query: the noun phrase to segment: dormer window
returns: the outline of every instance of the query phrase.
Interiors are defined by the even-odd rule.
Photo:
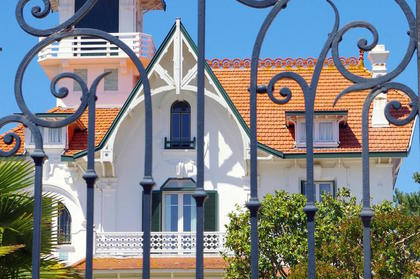
[[[60,128],[49,128],[39,127],[41,134],[42,134],[44,147],[49,147],[47,146],[56,147],[64,147],[66,143],[64,139],[66,138],[66,130],[68,129]],[[30,146],[33,146],[35,143],[34,137],[29,129],[27,129],[26,136],[27,134],[29,141],[26,143]]]
[[[188,102],[184,101],[177,101],[172,104],[171,108],[170,131],[170,138],[169,142],[165,136],[165,149],[195,149],[195,138],[191,141],[191,108]]]
[[[337,111],[338,112],[333,111],[329,112],[326,111],[322,112],[316,112],[314,117],[313,134],[314,148],[330,148],[338,147],[340,142],[339,137],[339,127],[340,123],[345,122],[347,118],[347,112]],[[306,148],[306,125],[304,112],[286,112],[286,119],[288,125],[293,125],[295,130],[295,146],[298,148]]]

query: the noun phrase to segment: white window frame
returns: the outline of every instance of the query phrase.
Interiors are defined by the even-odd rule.
[[[67,127],[55,128],[53,129],[61,129],[61,142],[57,143],[58,142],[50,142],[49,139],[49,132],[50,128],[41,127],[41,131],[43,140],[44,148],[65,148],[67,145]],[[35,147],[35,143],[33,142],[32,133],[29,128],[26,128],[25,137],[25,146],[29,148],[33,148]]]
[[[184,219],[183,208],[184,210],[183,197],[186,194],[192,195],[194,193],[190,191],[165,191],[163,192],[162,193],[162,231],[165,232],[171,232],[165,230],[165,222],[166,218],[165,213],[165,198],[167,195],[171,195],[175,194],[178,195],[178,231],[176,232],[184,232],[184,225],[183,223]],[[191,231],[189,232],[195,232],[196,226],[192,224],[191,227]]]
[[[319,181],[314,181],[315,189],[315,200],[318,202],[320,202],[320,184],[328,184],[330,185],[331,195],[335,198],[334,194],[335,190],[334,188],[335,186],[335,181],[331,180],[321,180]],[[301,180],[301,186],[302,184],[303,183],[307,181],[305,180]]]
[[[314,119],[313,134],[314,146],[315,148],[319,147],[324,148],[331,148],[338,147],[340,142],[339,139],[339,121],[336,119],[330,119]],[[295,124],[295,144],[297,148],[302,148],[306,147],[306,137],[302,141],[302,131],[306,131],[305,122],[305,118],[301,119],[298,119]],[[332,123],[333,135],[333,141],[322,141],[318,138],[320,137],[319,130],[320,123],[326,123],[324,122]]]

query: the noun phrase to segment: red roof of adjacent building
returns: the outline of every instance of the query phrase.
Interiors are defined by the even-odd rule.
[[[347,111],[348,117],[345,125],[340,128],[340,145],[336,148],[329,148],[315,149],[315,153],[360,153],[362,136],[361,119],[363,104],[369,90],[351,93],[345,96],[333,108],[333,101],[340,92],[353,84],[343,77],[329,58],[325,64],[320,77],[315,103],[315,111]],[[285,80],[275,86],[288,86],[292,91],[292,98],[287,104],[281,105],[274,104],[269,98],[267,94],[258,94],[258,137],[259,143],[284,154],[303,154],[305,149],[295,147],[294,131],[293,126],[286,127],[286,111],[304,111],[304,101],[303,94],[299,86],[291,80]],[[241,117],[249,126],[249,96],[248,89],[250,82],[250,60],[219,60],[215,59],[208,62],[214,73]],[[370,124],[370,152],[392,152],[405,153],[409,149],[413,126],[413,122],[400,128],[392,124],[386,128],[373,128]],[[293,71],[303,76],[309,84],[316,59],[309,59],[270,59],[262,60],[258,78],[258,84],[267,84],[274,75],[286,71]],[[75,128],[69,135],[69,148],[63,153],[67,156],[72,156],[83,151],[87,148],[87,112],[84,112]],[[96,146],[101,142],[113,123],[120,111],[118,108],[98,108],[96,112]],[[342,59],[342,61],[351,73],[367,78],[372,74],[364,68],[362,61],[356,58]],[[388,100],[395,99],[402,101],[403,109],[396,114],[400,116],[408,115],[409,109],[409,101],[408,97],[392,89],[388,94]],[[73,109],[53,108],[49,113],[72,113]],[[21,125],[12,130],[24,139],[24,130]],[[7,151],[11,147],[6,145],[0,139],[0,148]],[[23,153],[23,143],[18,153]]]

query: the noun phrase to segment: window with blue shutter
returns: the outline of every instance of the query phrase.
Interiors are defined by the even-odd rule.
[[[152,196],[152,231],[158,232],[161,231],[182,231],[186,232],[195,231],[196,223],[196,212],[195,201],[192,195],[195,188],[195,182],[190,178],[169,178],[164,184],[159,191],[153,191]],[[205,205],[204,227],[205,231],[218,231],[218,196],[217,191],[206,191],[208,195]]]

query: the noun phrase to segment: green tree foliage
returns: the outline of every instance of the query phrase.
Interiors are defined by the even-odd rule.
[[[307,244],[306,216],[303,211],[306,201],[304,196],[299,194],[289,194],[283,191],[279,191],[265,197],[262,202],[262,206],[259,212],[259,278],[307,278],[306,268]],[[362,278],[363,272],[362,226],[359,215],[361,208],[347,190],[340,190],[337,197],[324,196],[321,202],[317,204],[318,210],[316,217],[316,232],[315,236],[316,244],[317,274],[319,278]],[[409,278],[414,275],[416,261],[420,256],[420,220],[418,216],[409,215],[399,208],[388,202],[375,207],[375,216],[372,221],[372,265],[374,273],[380,278]],[[236,212],[229,214],[230,222],[227,226],[226,246],[232,253],[224,253],[224,258],[229,264],[226,274],[226,278],[250,278],[250,225],[249,212],[238,206]]]
[[[403,193],[396,189],[394,195],[394,201],[397,205],[401,206],[406,213],[415,215],[420,216],[420,191],[411,193]],[[420,184],[420,173],[416,172],[413,175],[413,179],[415,182]]]
[[[28,161],[14,159],[0,161],[0,278],[31,278],[32,243],[33,221],[33,210],[34,200],[32,196],[24,190],[33,186],[34,171],[33,165]],[[51,254],[55,248],[56,238],[57,234],[51,223],[56,216],[58,199],[52,195],[44,195],[42,202],[42,234],[41,239],[42,243],[41,270],[41,278],[78,278],[77,274],[70,269],[63,266],[58,260],[53,258]]]
[[[394,195],[394,201],[397,205],[401,207],[401,210],[405,211],[406,214],[410,214],[418,216],[420,216],[420,191],[411,193],[403,193],[396,189]]]

